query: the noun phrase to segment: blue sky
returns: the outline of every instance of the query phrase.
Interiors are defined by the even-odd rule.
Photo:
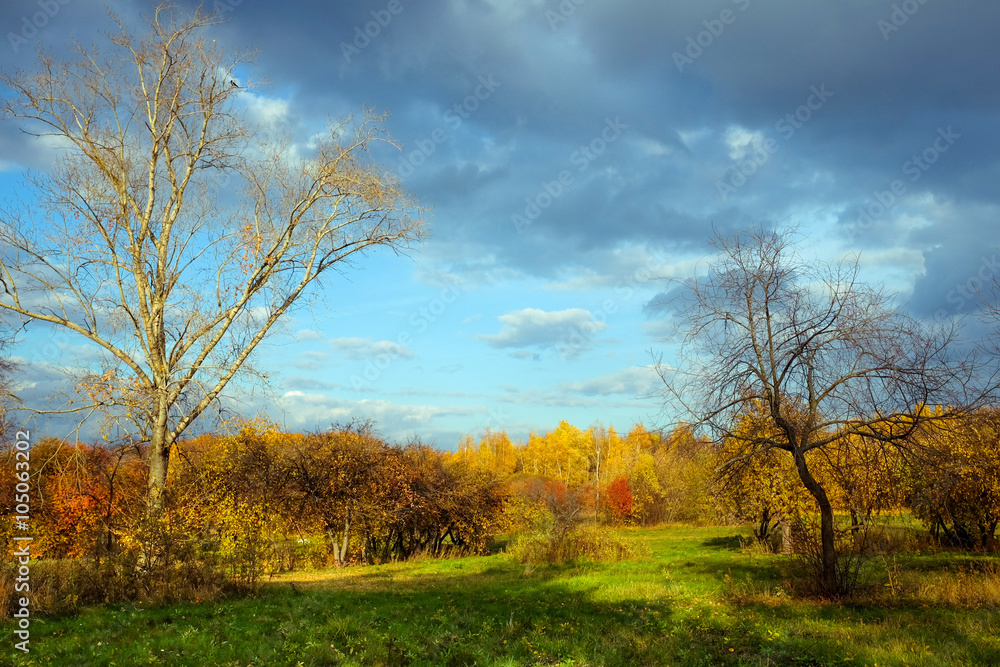
[[[798,226],[804,256],[829,262],[859,252],[864,278],[899,290],[904,307],[920,317],[951,317],[976,311],[975,287],[991,281],[998,269],[1000,101],[1000,6],[987,1],[887,0],[679,0],[675,2],[583,0],[477,0],[271,3],[260,0],[221,0],[215,4],[229,20],[212,35],[224,44],[260,51],[241,76],[270,83],[246,93],[249,112],[304,139],[327,121],[368,107],[391,112],[388,129],[404,149],[381,156],[429,210],[429,239],[403,256],[377,252],[343,275],[327,278],[320,298],[297,311],[254,359],[273,378],[269,388],[236,387],[230,399],[244,412],[262,411],[295,430],[315,430],[352,417],[373,417],[390,438],[415,435],[449,449],[465,434],[505,428],[516,439],[566,420],[575,424],[668,425],[673,416],[662,413],[651,363],[659,356],[670,363],[669,321],[658,303],[666,277],[685,278],[703,268],[713,227],[726,233],[760,223]],[[69,35],[89,44],[108,26],[101,2],[11,0],[0,7],[0,64],[31,69],[38,42],[60,49]],[[87,352],[71,335],[35,327],[15,351],[25,362],[20,391],[28,402],[42,402],[61,382],[52,369]],[[13,198],[24,170],[44,168],[52,153],[5,121],[0,124],[0,194]],[[116,0],[108,4],[123,16],[137,18],[154,5],[141,0]],[[66,424],[52,421],[39,427],[56,433]]]

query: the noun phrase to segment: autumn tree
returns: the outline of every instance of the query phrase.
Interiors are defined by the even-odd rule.
[[[561,421],[556,429],[541,436],[534,432],[529,435],[528,441],[521,451],[522,464],[524,472],[560,480],[571,486],[586,483],[589,476],[590,460],[588,456],[588,450],[590,446],[590,434],[581,430],[565,421]]]
[[[765,405],[758,401],[744,405],[744,412],[738,415],[730,435],[723,438],[715,455],[716,463],[716,476],[722,491],[722,496],[734,518],[751,524],[754,537],[759,543],[768,544],[777,531],[781,529],[781,549],[786,552],[791,550],[791,530],[793,525],[809,508],[810,496],[799,480],[792,460],[776,447],[761,452],[757,444],[763,439],[782,439],[782,435],[773,424]]]
[[[882,442],[853,434],[821,450],[819,463],[823,476],[832,482],[831,499],[836,509],[845,511],[851,516],[851,530],[859,530],[873,518],[885,511],[900,507],[905,503],[904,470],[905,457],[899,449],[885,447]],[[914,443],[911,439],[907,447]]]
[[[288,446],[289,483],[283,487],[289,520],[315,526],[326,533],[335,564],[344,565],[359,558],[371,563],[406,559],[418,553],[437,556],[453,553],[479,552],[485,548],[488,540],[508,525],[503,514],[509,493],[496,474],[474,463],[454,458],[415,441],[403,447],[389,445],[375,433],[371,422],[353,422]]]
[[[67,442],[51,437],[42,437],[32,446],[31,455],[34,466],[32,483],[33,489],[32,516],[37,525],[38,554],[48,557],[70,557],[93,556],[100,558],[113,553],[122,537],[124,518],[133,513],[136,501],[140,501],[143,479],[141,462],[136,459],[133,448],[98,446]],[[13,471],[16,464],[13,451],[6,451],[1,462],[6,471]],[[0,490],[0,497],[13,502],[13,483],[6,494]]]
[[[291,513],[303,520],[315,520],[327,537],[335,562],[338,566],[346,564],[350,557],[352,542],[357,537],[370,551],[381,527],[394,521],[398,502],[404,501],[409,492],[401,461],[389,451],[389,446],[375,432],[371,422],[356,422],[336,427],[325,433],[310,435],[301,446],[293,448],[288,454],[289,480],[289,497]]]
[[[658,519],[668,522],[677,521],[693,521],[707,517],[713,504],[710,493],[712,485],[714,453],[712,443],[705,436],[697,437],[690,425],[682,423],[658,441],[653,453],[662,501]]]
[[[655,458],[650,452],[641,452],[632,468],[629,478],[633,496],[633,515],[636,521],[642,524],[651,524],[663,519],[663,496]]]
[[[487,428],[477,445],[473,437],[467,434],[459,444],[455,457],[460,460],[501,476],[511,475],[517,468],[520,462],[517,449],[505,431],[501,430],[497,431]]]
[[[478,553],[485,549],[487,541],[508,525],[503,514],[509,494],[496,472],[467,465],[463,462],[450,460],[440,452],[418,442],[411,442],[401,451],[408,485],[408,494],[401,504],[391,534],[395,537],[396,557],[405,558],[418,553],[439,556],[449,553]]]
[[[819,587],[827,595],[842,594],[835,540],[834,513],[829,491],[813,472],[818,452],[854,435],[886,444],[903,444],[919,425],[938,418],[919,406],[934,405],[965,406],[972,401],[973,360],[952,355],[955,330],[926,325],[900,312],[883,288],[860,282],[857,260],[830,265],[801,259],[794,253],[792,232],[759,228],[727,237],[717,234],[713,243],[719,254],[709,263],[707,275],[681,282],[674,301],[683,341],[679,367],[659,366],[669,401],[676,410],[689,414],[696,425],[710,428],[719,439],[744,437],[734,428],[747,405],[759,401],[772,428],[744,440],[744,453],[780,451],[791,459],[800,482],[813,498],[820,515]]]
[[[2,104],[7,118],[20,120],[26,132],[59,149],[53,169],[28,177],[25,190],[38,198],[36,204],[9,208],[0,217],[2,307],[29,321],[66,328],[102,351],[102,361],[79,378],[81,393],[63,411],[87,415],[97,409],[117,420],[120,427],[149,446],[149,508],[159,508],[173,444],[247,366],[252,353],[296,303],[319,288],[321,277],[346,269],[350,260],[379,245],[397,250],[418,237],[422,228],[413,201],[390,172],[375,164],[368,150],[385,136],[380,115],[333,123],[306,148],[249,120],[246,100],[256,86],[242,77],[249,67],[248,55],[225,52],[208,34],[219,18],[199,11],[187,15],[165,4],[158,6],[141,35],[113,14],[116,29],[101,46],[74,45],[68,60],[42,51],[37,72],[7,73],[2,79],[14,93]]]
[[[627,477],[623,475],[612,481],[608,486],[605,494],[606,498],[605,502],[611,518],[614,523],[619,524],[624,523],[632,517],[633,513],[633,494]]]
[[[913,435],[914,448],[909,460],[909,494],[913,513],[930,527],[932,533],[943,541],[969,549],[995,547],[995,534],[1000,518],[1000,410],[992,408],[977,411],[973,414],[951,420],[940,428],[924,428]]]
[[[609,429],[604,428],[602,424],[598,423],[589,429],[590,437],[588,441],[588,468],[595,494],[595,507],[602,507],[601,491],[607,474],[607,459],[612,440],[612,434],[617,438],[613,428]]]
[[[578,486],[587,482],[589,465],[587,453],[590,434],[562,420],[555,430],[547,433],[544,437],[544,446],[547,474],[560,480],[568,486]]]
[[[593,501],[592,491],[586,487],[571,487],[561,480],[555,479],[546,480],[536,479],[529,485],[525,485],[521,492],[547,510],[548,525],[542,528],[550,543],[549,546],[552,553],[558,553],[566,539],[583,520],[585,512]]]

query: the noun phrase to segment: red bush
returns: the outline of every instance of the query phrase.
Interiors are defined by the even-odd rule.
[[[632,491],[628,479],[623,475],[614,480],[607,488],[606,497],[607,507],[612,519],[616,523],[623,523],[629,519],[632,513],[634,500]]]

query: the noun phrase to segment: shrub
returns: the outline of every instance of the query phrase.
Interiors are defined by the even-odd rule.
[[[537,533],[518,538],[507,548],[507,553],[519,562],[527,564],[558,563],[581,559],[599,562],[617,562],[647,556],[649,552],[648,546],[643,542],[626,539],[610,530],[592,526],[576,527],[559,538],[553,533]]]
[[[931,528],[932,534],[944,543],[972,550],[993,549],[997,547],[995,532],[1000,521],[1000,449],[996,446],[1000,435],[1000,410],[984,410],[956,421],[947,428],[927,429],[916,437],[919,447],[910,467],[910,491],[913,514]]]
[[[166,567],[153,570],[143,567],[135,553],[124,553],[98,561],[94,559],[45,559],[32,562],[30,578],[32,614],[59,615],[74,612],[86,605],[126,602],[139,602],[159,604],[181,601],[213,600],[235,591],[232,585],[214,564],[201,560],[175,562]],[[21,593],[15,592],[16,564],[4,564],[0,571],[0,618],[9,618]]]
[[[786,574],[794,591],[803,597],[827,597],[844,598],[855,597],[875,587],[876,576],[872,566],[873,556],[884,554],[901,542],[888,538],[883,523],[872,520],[863,524],[855,524],[835,532],[836,567],[838,587],[836,591],[822,590],[819,586],[823,566],[819,532],[820,528],[818,516],[800,517],[791,524],[790,536],[793,556]]]
[[[610,517],[613,523],[620,524],[626,523],[632,517],[634,506],[632,490],[627,477],[623,475],[613,481],[608,487],[605,496],[605,500]]]

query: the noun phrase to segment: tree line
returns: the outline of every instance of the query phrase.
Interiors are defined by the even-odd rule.
[[[157,587],[176,591],[178,578],[245,588],[278,571],[309,566],[347,566],[398,561],[417,556],[443,557],[485,553],[502,535],[537,535],[548,552],[564,551],[574,532],[584,525],[639,526],[676,522],[750,526],[754,539],[774,550],[799,551],[816,547],[817,503],[800,481],[793,462],[778,449],[745,456],[746,443],[773,436],[765,407],[755,402],[739,415],[730,436],[716,442],[684,423],[669,431],[651,430],[638,423],[621,437],[613,426],[574,427],[563,420],[555,429],[514,442],[504,431],[487,431],[478,440],[467,435],[454,451],[442,451],[415,441],[395,446],[379,436],[371,422],[357,422],[312,434],[284,433],[263,419],[241,422],[224,434],[207,434],[182,441],[168,471],[162,514],[151,520],[147,510],[148,458],[140,446],[74,443],[46,437],[32,447],[33,553],[44,562],[78,562],[95,584],[97,600],[114,599],[114,581],[132,581],[124,598],[142,597]],[[880,441],[856,437],[841,439],[811,462],[813,476],[826,489],[839,520],[837,546],[841,557],[886,514],[908,512],[924,523],[928,536],[944,545],[971,550],[995,549],[1000,510],[1000,409],[987,408],[920,427],[899,447],[885,448]],[[7,445],[0,460],[0,524],[10,545],[16,466],[14,449]],[[595,534],[585,532],[575,547],[585,551]]]
[[[337,565],[404,560],[416,554],[435,556],[481,553],[491,538],[504,529],[507,488],[496,475],[417,442],[395,447],[376,434],[371,423],[360,422],[309,435],[282,433],[260,420],[250,422],[228,435],[205,435],[184,441],[170,466],[165,493],[166,527],[171,541],[188,541],[242,567],[269,567],[281,543],[308,541],[320,536],[324,558]],[[37,498],[32,517],[35,534],[35,553],[44,558],[113,557],[123,551],[148,548],[141,537],[149,466],[142,448],[68,443],[47,437],[33,447]],[[4,496],[12,494],[14,469],[13,455],[9,449],[3,464]],[[14,503],[4,503],[6,515]]]
[[[551,432],[531,434],[525,443],[515,443],[502,431],[487,432],[477,441],[468,435],[453,456],[511,481],[515,488],[528,488],[524,481],[537,477],[587,491],[581,498],[600,521],[616,524],[651,525],[667,522],[695,522],[750,525],[758,542],[781,541],[780,548],[790,549],[788,532],[799,522],[818,513],[817,504],[798,477],[793,461],[778,448],[748,454],[747,445],[775,435],[764,405],[749,402],[726,437],[716,442],[683,423],[671,431],[648,430],[639,423],[621,438],[613,427],[593,426],[584,431],[563,421]],[[909,512],[924,523],[930,534],[944,544],[969,549],[995,549],[1000,510],[1000,410],[989,407],[923,425],[893,447],[885,447],[880,439],[857,436],[843,438],[823,449],[812,463],[816,480],[828,490],[833,510],[844,519],[843,532],[852,533],[887,513]]]
[[[507,531],[528,529],[524,516],[551,509],[555,496],[565,503],[568,490],[579,517],[615,525],[650,525],[674,522],[748,524],[762,544],[785,536],[794,523],[817,513],[815,501],[799,482],[793,463],[775,448],[764,455],[742,456],[742,448],[773,430],[762,405],[754,404],[738,417],[731,436],[716,443],[684,423],[670,431],[650,430],[638,423],[621,437],[614,428],[595,425],[584,430],[563,421],[554,429],[515,443],[504,431],[487,431],[477,440],[467,435],[454,451],[440,451],[416,441],[394,446],[378,435],[372,422],[356,422],[314,434],[284,433],[264,420],[247,421],[227,435],[207,434],[183,441],[168,474],[167,509],[175,540],[198,541],[237,562],[243,556],[264,568],[274,558],[278,544],[319,539],[321,561],[337,565],[404,560],[417,554],[435,556],[482,553],[492,539]],[[941,542],[969,549],[994,548],[1000,512],[1000,409],[984,409],[916,430],[903,448],[885,449],[876,441],[854,436],[825,449],[813,467],[815,476],[829,491],[834,510],[846,519],[845,530],[856,529],[889,512],[913,512]],[[148,468],[141,447],[76,444],[45,437],[32,448],[38,501],[34,509],[36,553],[43,558],[108,557],[139,546]],[[15,486],[15,451],[8,445],[3,458],[1,495],[10,496]],[[10,514],[14,498],[6,498],[0,511]]]

